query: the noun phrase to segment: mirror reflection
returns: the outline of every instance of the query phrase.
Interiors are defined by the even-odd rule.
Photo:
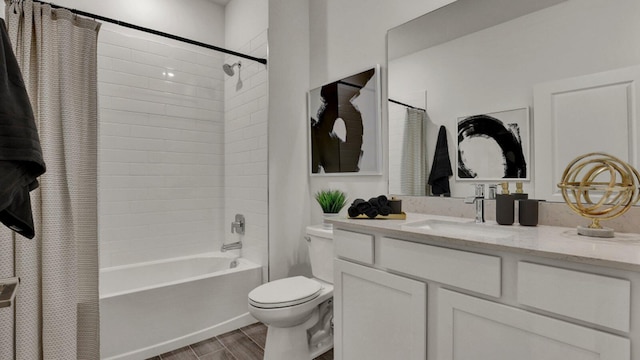
[[[635,108],[637,94],[632,85],[619,85],[635,79],[640,58],[640,3],[636,0],[459,0],[388,31],[389,193],[404,195],[430,195],[462,197],[473,194],[473,183],[497,184],[506,176],[510,182],[523,180],[525,192],[534,197],[561,202],[556,186],[566,165],[574,158],[587,152],[602,151],[619,157],[638,168],[638,155],[634,145],[639,136],[636,112],[628,109]],[[518,171],[510,175],[503,170],[510,166],[510,153],[493,133],[479,131],[477,127],[487,125],[486,117],[498,120],[512,147],[519,148],[525,168],[517,164]],[[485,118],[470,133],[467,120],[478,116]]]

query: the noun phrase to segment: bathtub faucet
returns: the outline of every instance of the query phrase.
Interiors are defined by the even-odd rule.
[[[223,243],[222,248],[221,246],[221,251],[224,252],[228,250],[242,249],[242,243],[243,242],[239,241],[237,242],[226,244]]]
[[[241,235],[244,235],[245,231],[245,219],[243,215],[241,214],[237,214],[235,215],[235,219],[236,220],[231,223],[231,233],[237,233]]]

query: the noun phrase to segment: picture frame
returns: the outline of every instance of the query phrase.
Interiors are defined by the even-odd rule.
[[[518,108],[459,117],[457,121],[456,164],[457,162],[456,180],[463,181],[498,181],[507,179],[527,181],[531,180],[531,144],[530,111],[529,107]]]
[[[307,95],[308,105],[308,137],[309,171],[310,176],[378,175],[382,175],[382,140],[380,82],[380,65],[375,66],[310,90]]]

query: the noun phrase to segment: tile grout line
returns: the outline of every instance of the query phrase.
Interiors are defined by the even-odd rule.
[[[199,359],[199,356],[198,356],[190,345],[187,346],[192,353],[196,358],[197,359]],[[162,354],[156,356],[161,360],[165,359],[164,358],[162,355]]]
[[[246,337],[259,347],[261,349],[264,351],[265,349],[255,340],[249,335],[241,328],[240,329],[240,330],[243,334]]]
[[[223,345],[223,348],[217,351],[211,352],[212,353],[203,354],[202,357],[196,355],[197,359],[199,360],[205,357],[205,356],[221,352],[225,352],[231,356],[231,359],[228,360],[237,360],[237,357]]]
[[[216,336],[210,339],[215,339],[222,347],[222,349],[208,353],[199,356],[195,350],[191,345],[193,344],[187,346],[192,353],[195,357],[195,358],[199,360],[204,357],[221,351],[225,351],[232,358],[229,360],[239,360],[238,356],[221,341],[218,336]],[[241,328],[237,330],[239,330],[243,337],[247,338],[249,340],[253,343],[260,349],[264,351],[264,348]],[[166,358],[161,354],[157,356],[159,360],[165,360]]]
[[[232,356],[233,359],[230,360],[237,360],[237,358],[233,352],[229,349],[226,346],[219,338],[218,336],[213,337],[223,346],[223,349],[220,351],[225,351]]]

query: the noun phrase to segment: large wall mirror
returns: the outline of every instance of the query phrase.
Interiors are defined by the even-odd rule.
[[[495,184],[502,182],[509,165],[505,150],[517,145],[521,149],[526,167],[507,176],[509,182],[523,181],[525,191],[532,197],[554,201],[563,201],[556,188],[564,169],[573,158],[589,152],[606,152],[639,167],[640,124],[637,106],[640,101],[640,38],[640,0],[459,0],[388,31],[389,193],[401,195],[433,195],[431,187],[427,185],[439,141],[444,136],[453,174],[449,179],[450,196],[457,197],[473,195],[473,183]],[[495,134],[478,130],[496,120],[500,125],[495,133],[506,133],[512,143],[505,145]],[[437,157],[442,158],[443,140]],[[438,136],[443,125],[444,135]]]

